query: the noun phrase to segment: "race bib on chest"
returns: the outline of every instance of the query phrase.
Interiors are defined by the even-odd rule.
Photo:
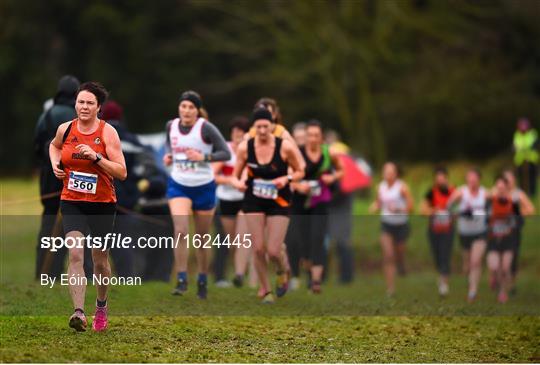
[[[175,167],[180,171],[186,173],[184,172],[192,173],[197,172],[199,169],[199,163],[196,161],[191,161],[186,159],[184,154],[183,158],[179,158],[175,159]]]
[[[439,232],[443,232],[449,230],[451,226],[452,220],[452,218],[449,212],[445,211],[439,211],[434,214],[433,217],[432,223],[434,231]]]
[[[310,195],[313,197],[317,197],[321,195],[322,191],[322,187],[319,181],[317,180],[309,180],[308,183],[310,187]]]
[[[256,179],[253,182],[253,195],[259,198],[265,199],[269,199],[273,200],[278,197],[278,190],[276,186],[270,180]]]
[[[194,172],[198,171],[198,167],[199,165],[197,161],[181,160],[183,161],[177,161],[177,169],[178,169],[183,172]]]
[[[492,228],[492,232],[493,236],[498,237],[502,237],[506,236],[510,234],[512,229],[511,227],[511,223],[507,220],[497,220],[493,223]]]
[[[74,171],[71,171],[69,176],[68,185],[68,189],[73,191],[90,194],[96,194],[96,190],[98,181],[98,174],[92,174]]]

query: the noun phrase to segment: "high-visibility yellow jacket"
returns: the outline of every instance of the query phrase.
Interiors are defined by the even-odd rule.
[[[536,148],[536,143],[538,139],[538,134],[536,130],[531,129],[524,133],[516,131],[514,135],[514,139],[513,143],[515,152],[514,158],[514,162],[516,166],[520,166],[525,162],[537,164],[539,160],[539,154]]]

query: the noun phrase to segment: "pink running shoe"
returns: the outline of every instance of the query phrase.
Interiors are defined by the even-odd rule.
[[[506,303],[508,300],[508,294],[506,292],[502,291],[498,293],[498,302],[502,304]]]
[[[92,325],[93,330],[97,332],[100,332],[106,330],[108,322],[107,319],[107,307],[96,307],[96,310],[94,318]]]
[[[87,324],[87,320],[85,315],[83,312],[79,311],[75,311],[69,320],[69,327],[73,328],[74,329],[78,332],[82,332],[86,331]]]

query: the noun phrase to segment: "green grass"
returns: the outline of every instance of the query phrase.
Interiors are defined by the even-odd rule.
[[[325,285],[321,296],[309,295],[305,289],[289,293],[272,306],[260,305],[253,289],[219,289],[211,286],[208,302],[197,300],[192,286],[184,298],[169,295],[170,283],[149,283],[134,287],[112,287],[110,293],[110,329],[105,333],[75,333],[66,326],[71,307],[67,287],[46,288],[32,281],[39,203],[30,199],[38,197],[34,180],[11,180],[1,182],[2,201],[0,267],[0,361],[5,362],[540,362],[540,332],[540,253],[538,249],[540,219],[536,217],[527,222],[525,229],[518,292],[506,305],[498,305],[483,276],[479,300],[472,305],[465,304],[466,279],[458,273],[460,258],[456,243],[453,260],[454,274],[451,280],[451,295],[443,301],[436,294],[436,280],[426,239],[424,218],[412,218],[413,233],[408,244],[408,277],[399,279],[396,298],[386,299],[380,267],[380,251],[377,241],[379,220],[375,217],[357,216],[354,235],[355,261],[359,268],[354,284],[347,286],[336,285],[333,273]],[[90,312],[96,288],[89,286],[85,305]],[[430,183],[411,184],[416,197]],[[364,215],[367,202],[359,200],[355,206]],[[412,177],[427,174],[409,170]],[[332,273],[335,259],[331,258]]]
[[[465,362],[538,362],[538,322],[530,317],[283,317],[165,317],[161,316],[123,317],[112,316],[110,330],[103,334],[69,332],[64,317],[3,317],[0,326],[2,337],[1,360],[5,362],[243,362]]]

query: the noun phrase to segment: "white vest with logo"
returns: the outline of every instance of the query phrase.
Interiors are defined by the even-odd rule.
[[[214,176],[213,171],[209,162],[199,161],[189,161],[185,152],[189,149],[197,150],[203,154],[210,154],[212,151],[212,145],[205,142],[202,137],[202,128],[206,120],[202,118],[198,119],[187,134],[183,134],[179,128],[180,118],[173,119],[169,133],[173,163],[171,174],[173,180],[182,185],[192,187],[208,184],[214,180]]]
[[[378,195],[381,205],[381,221],[391,225],[399,225],[407,223],[408,219],[408,213],[405,212],[407,205],[406,201],[401,192],[403,186],[401,180],[396,180],[390,188],[385,180],[379,184]],[[396,214],[395,210],[400,210],[400,212]]]
[[[472,217],[467,217],[460,215],[458,219],[458,230],[460,234],[467,236],[481,234],[485,232],[487,228],[486,219],[486,190],[481,186],[476,196],[473,196],[470,190],[467,186],[461,187],[462,195],[459,207],[459,212],[462,213],[468,210],[472,210]]]

